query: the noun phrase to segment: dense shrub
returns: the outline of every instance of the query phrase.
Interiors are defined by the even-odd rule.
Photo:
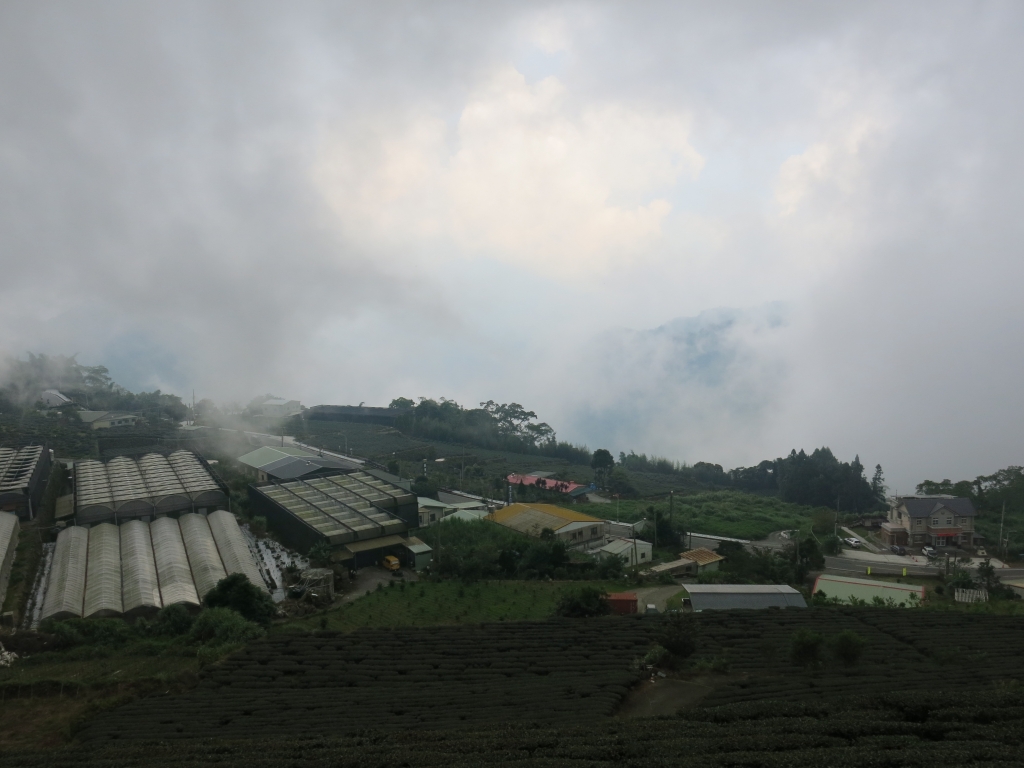
[[[821,633],[806,629],[799,629],[792,635],[790,646],[790,655],[793,662],[802,666],[810,666],[820,662],[822,648],[824,644],[824,638]]]
[[[851,630],[845,630],[830,638],[828,645],[832,655],[844,665],[849,667],[854,666],[858,663],[865,649],[866,641],[859,635]]]
[[[245,575],[237,573],[229,575],[223,579],[209,592],[204,600],[205,605],[210,608],[228,608],[236,612],[249,621],[265,625],[276,615],[276,609],[271,598],[266,591],[253,585]]]
[[[693,613],[672,613],[666,618],[656,634],[657,641],[674,657],[681,660],[688,658],[696,651],[699,627]]]
[[[187,634],[191,628],[194,618],[191,612],[183,604],[175,604],[165,607],[158,612],[153,620],[148,626],[148,634],[159,637],[173,637]],[[141,619],[137,626],[143,627]]]
[[[603,592],[592,587],[584,587],[578,590],[565,594],[559,602],[556,611],[558,616],[573,618],[591,617],[610,614],[611,609],[607,599]]]
[[[188,637],[195,642],[217,645],[228,643],[241,643],[256,639],[264,634],[263,630],[256,624],[247,620],[236,611],[226,608],[210,608],[199,614],[192,626]]]

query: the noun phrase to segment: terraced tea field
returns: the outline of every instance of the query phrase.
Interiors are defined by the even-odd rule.
[[[599,619],[393,630],[364,630],[350,634],[281,635],[255,644],[208,671],[197,689],[182,696],[151,697],[97,718],[80,735],[85,740],[116,738],[241,738],[294,733],[297,722],[305,732],[334,733],[368,729],[450,728],[464,725],[532,721],[544,724],[569,724],[610,715],[638,676],[630,667],[631,660],[646,651],[653,625],[638,619]]]

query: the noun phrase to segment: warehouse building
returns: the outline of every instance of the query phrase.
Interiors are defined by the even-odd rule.
[[[262,483],[320,476],[360,468],[359,463],[331,456],[320,456],[300,448],[263,446],[238,458],[238,462],[245,468],[244,472],[257,482]]]
[[[95,430],[112,428],[117,427],[133,427],[140,420],[139,416],[132,414],[114,411],[98,411],[80,410],[78,413],[79,419],[84,423],[89,424],[91,428]]]
[[[192,512],[179,518],[163,517],[148,523],[135,519],[118,526],[102,523],[88,527],[75,526],[64,529],[58,535],[44,600],[42,618],[136,617],[176,603],[198,608],[205,596],[228,574],[242,573],[256,586],[267,589],[234,515],[224,510],[216,510],[207,516]]]
[[[48,480],[52,461],[51,452],[42,445],[29,445],[19,449],[4,447],[0,447],[0,511],[10,512],[23,519],[33,519],[41,503],[43,493]]]
[[[89,524],[108,521],[116,523],[135,518],[146,520],[152,517],[189,512],[202,512],[227,505],[227,492],[213,476],[205,462],[191,451],[179,450],[167,456],[155,453],[148,454],[136,460],[128,457],[117,457],[105,463],[93,460],[78,461],[74,465],[76,523]]]
[[[887,602],[891,600],[898,606],[920,605],[925,596],[925,588],[920,586],[828,574],[822,574],[816,578],[811,595],[819,594],[824,597],[837,599],[845,603],[855,603],[862,602],[870,604],[878,601]]]
[[[686,586],[693,612],[699,612],[707,610],[760,609],[773,608],[806,608],[806,601],[799,591],[787,585],[727,585],[723,584],[709,585],[692,584]]]
[[[488,515],[485,519],[533,537],[540,537],[545,530],[551,530],[557,540],[564,542],[569,547],[584,547],[597,544],[603,541],[606,529],[603,520],[554,505],[517,503],[507,506]]]
[[[7,512],[0,512],[0,606],[2,606],[5,598],[19,538],[20,526],[17,516]]]
[[[418,524],[417,497],[412,493],[360,470],[322,477],[295,480],[264,486],[249,486],[250,508],[253,514],[264,516],[286,545],[301,552],[307,552],[318,543],[326,543],[333,551],[333,558],[338,561],[350,561],[355,568],[378,562],[384,554],[395,554],[408,564],[412,555],[402,534]]]

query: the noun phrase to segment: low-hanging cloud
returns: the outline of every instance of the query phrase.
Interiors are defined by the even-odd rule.
[[[882,466],[900,489],[929,476],[968,476],[1022,461],[1021,348],[1021,151],[1024,10],[1011,3],[725,5],[659,3],[628,7],[600,2],[414,5],[25,3],[0,7],[0,354],[76,354],[85,363],[106,363],[123,384],[239,401],[270,391],[314,402],[385,402],[393,396],[444,395],[469,403],[492,399],[528,404],[567,439],[734,465],[822,444]]]

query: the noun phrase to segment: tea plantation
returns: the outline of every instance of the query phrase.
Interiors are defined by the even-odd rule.
[[[817,608],[805,610],[700,613],[696,655],[671,674],[711,690],[699,704],[661,718],[628,721],[615,717],[623,701],[649,688],[634,662],[650,648],[663,620],[657,617],[610,617],[594,619],[306,633],[272,635],[202,672],[198,687],[184,693],[152,696],[100,714],[82,725],[73,744],[54,751],[0,753],[4,767],[39,766],[185,765],[312,766],[662,766],[694,758],[709,766],[845,766],[1024,765],[1024,624],[1020,617],[922,610],[870,608]],[[864,653],[855,663],[832,656],[827,641],[848,629],[864,640]],[[793,637],[802,630],[818,632],[825,641],[821,655],[811,660],[791,656]]]

